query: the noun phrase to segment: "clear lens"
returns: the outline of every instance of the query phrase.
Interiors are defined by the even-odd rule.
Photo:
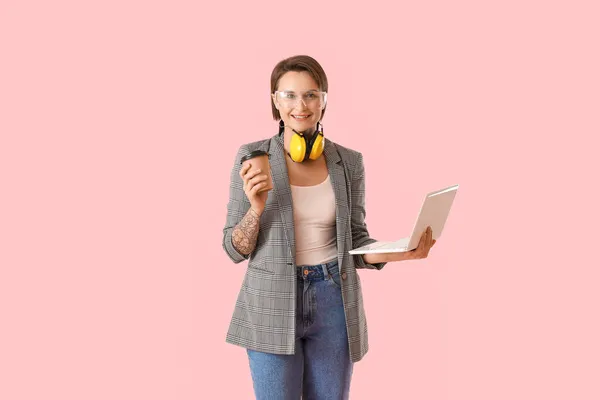
[[[318,91],[309,91],[302,93],[297,93],[290,91],[276,91],[275,94],[279,103],[287,108],[291,108],[295,107],[298,102],[301,101],[308,107],[313,108],[323,107],[326,103],[326,99],[327,93]]]

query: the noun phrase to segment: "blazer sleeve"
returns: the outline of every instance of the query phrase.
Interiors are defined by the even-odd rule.
[[[359,152],[352,177],[351,186],[351,221],[352,243],[352,248],[355,248],[376,242],[376,240],[370,237],[365,221],[366,214],[365,205],[365,174],[362,154]],[[359,255],[353,255],[356,268],[371,269],[381,270],[385,266],[385,262],[373,264],[369,264],[364,261],[363,256]]]
[[[251,255],[243,255],[237,251],[232,242],[232,236],[233,230],[246,214],[250,207],[250,203],[245,194],[243,187],[243,181],[239,175],[241,158],[250,152],[245,145],[239,148],[235,159],[235,163],[231,171],[229,194],[229,200],[227,206],[227,214],[225,226],[223,230],[223,248],[231,260],[236,264],[248,259]]]

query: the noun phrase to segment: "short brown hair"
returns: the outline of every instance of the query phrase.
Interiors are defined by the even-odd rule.
[[[319,87],[319,91],[328,92],[328,82],[326,74],[320,64],[312,57],[305,55],[297,55],[285,59],[279,62],[274,68],[271,75],[271,94],[274,94],[277,88],[280,79],[286,72],[293,71],[299,72],[304,71],[308,72],[315,81]],[[273,118],[277,121],[281,119],[280,113],[275,107],[271,96],[271,102]],[[326,106],[322,111],[321,118],[324,116]]]

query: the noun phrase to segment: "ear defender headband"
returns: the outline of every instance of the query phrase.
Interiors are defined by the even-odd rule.
[[[299,132],[291,128],[294,133],[291,139],[290,146],[290,150],[288,154],[294,162],[302,162],[308,159],[315,160],[321,156],[324,150],[324,141],[323,128],[320,122],[317,123],[317,128],[314,134],[307,140],[303,132]],[[282,133],[285,126],[283,120],[280,120],[279,127],[280,125],[280,133]]]

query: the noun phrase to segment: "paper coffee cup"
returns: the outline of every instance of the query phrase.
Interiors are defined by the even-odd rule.
[[[260,169],[262,174],[267,174],[266,186],[257,191],[259,193],[264,191],[268,191],[273,189],[273,183],[270,166],[269,159],[269,155],[267,152],[260,150],[256,150],[245,156],[241,158],[242,167],[249,163],[251,164],[250,170],[255,169]]]

